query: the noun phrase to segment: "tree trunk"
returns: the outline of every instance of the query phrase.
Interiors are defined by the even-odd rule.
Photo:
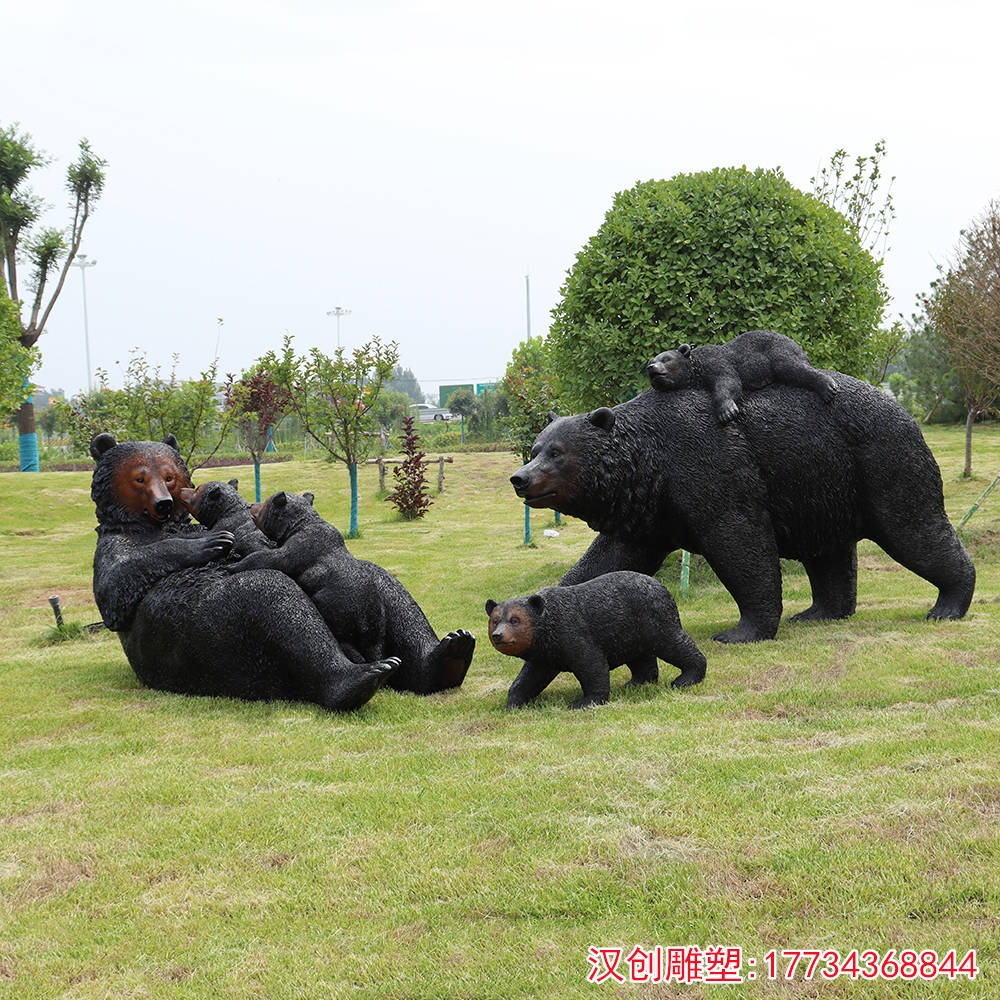
[[[38,446],[34,412],[33,398],[29,397],[22,405],[18,412],[20,471],[24,472],[39,471],[39,461]]]
[[[973,427],[977,411],[974,407],[970,407],[967,414],[966,430],[965,467],[963,473],[963,478],[971,478],[972,474],[972,437]]]
[[[260,503],[262,498],[261,491],[260,462],[255,459],[254,464],[255,492],[255,498],[257,503]]]

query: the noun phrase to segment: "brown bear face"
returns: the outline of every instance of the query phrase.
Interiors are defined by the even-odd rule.
[[[169,447],[155,446],[148,448],[138,449],[125,456],[116,466],[112,475],[111,486],[114,497],[120,506],[134,518],[158,525],[163,525],[181,502],[181,490],[192,487],[187,471],[176,452]]]
[[[691,375],[690,346],[685,344],[676,350],[670,350],[660,353],[647,364],[646,371],[653,388],[663,392],[682,388],[689,385],[691,381]]]
[[[490,617],[490,641],[499,652],[512,656],[524,656],[531,646],[534,638],[534,620],[532,612],[528,604],[515,599],[506,601],[500,604],[491,600],[486,602],[486,610]]]

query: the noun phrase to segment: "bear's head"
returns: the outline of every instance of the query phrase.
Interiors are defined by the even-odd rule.
[[[653,388],[663,392],[690,386],[692,378],[690,357],[692,349],[690,345],[685,344],[675,350],[664,351],[653,358],[646,366],[646,372]]]
[[[91,441],[91,453],[97,463],[93,477],[91,494],[95,504],[98,521],[102,525],[127,525],[139,523],[161,527],[170,522],[182,522],[188,520],[188,512],[180,500],[181,490],[191,487],[190,477],[174,435],[168,435],[162,443],[147,441],[117,443],[111,434],[101,433]]]
[[[615,412],[607,407],[602,407],[584,416],[559,417],[553,412],[549,412],[549,422],[536,439],[531,451],[530,461],[515,473],[510,479],[516,493],[528,507],[549,508],[571,514],[580,507],[579,494],[581,484],[589,479],[589,471],[586,467],[592,454],[596,455],[603,450],[603,442],[613,430],[616,420]],[[597,444],[596,438],[602,439],[602,444]]]
[[[180,491],[179,498],[187,510],[201,523],[211,529],[221,518],[238,511],[249,511],[249,505],[238,492],[238,479],[233,478],[226,483],[215,481],[206,482],[195,488],[185,488]]]
[[[532,646],[536,621],[540,618],[544,610],[544,600],[540,594],[534,594],[527,598],[515,598],[500,603],[489,599],[484,606],[489,617],[490,641],[499,652],[512,656],[524,657]]]
[[[250,505],[250,512],[255,524],[266,536],[280,545],[306,522],[320,520],[313,508],[314,495],[308,492],[298,495],[281,491],[261,502]]]

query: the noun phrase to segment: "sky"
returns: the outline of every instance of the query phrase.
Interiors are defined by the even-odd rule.
[[[0,126],[17,122],[53,160],[32,185],[52,205],[45,222],[62,226],[69,218],[63,175],[83,136],[108,163],[105,193],[85,231],[87,315],[92,369],[104,368],[116,386],[134,347],[167,373],[175,353],[184,378],[205,370],[218,352],[220,373],[238,373],[290,333],[299,350],[337,345],[336,306],[351,311],[340,319],[341,344],[351,349],[374,335],[399,343],[400,360],[432,395],[440,383],[492,381],[502,375],[513,349],[527,334],[544,334],[574,256],[597,230],[616,193],[640,182],[723,166],[778,167],[803,190],[837,148],[866,155],[884,138],[896,209],[885,265],[892,315],[905,314],[954,251],[961,229],[1000,195],[1000,139],[995,54],[1000,8],[995,2],[738,2],[477,0],[224,2],[180,0],[161,6],[101,0],[10,2],[3,15],[4,52]],[[87,387],[82,276],[74,267],[41,341],[40,385],[72,394]]]

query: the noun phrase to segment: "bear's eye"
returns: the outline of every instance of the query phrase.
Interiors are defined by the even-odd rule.
[[[560,457],[562,453],[558,447],[552,447],[549,451],[550,457],[556,459]]]
[[[136,482],[140,484],[144,483],[145,478],[143,474],[139,474],[136,478]]]
[[[512,616],[509,620],[510,625],[518,625],[522,622],[519,616]]]

